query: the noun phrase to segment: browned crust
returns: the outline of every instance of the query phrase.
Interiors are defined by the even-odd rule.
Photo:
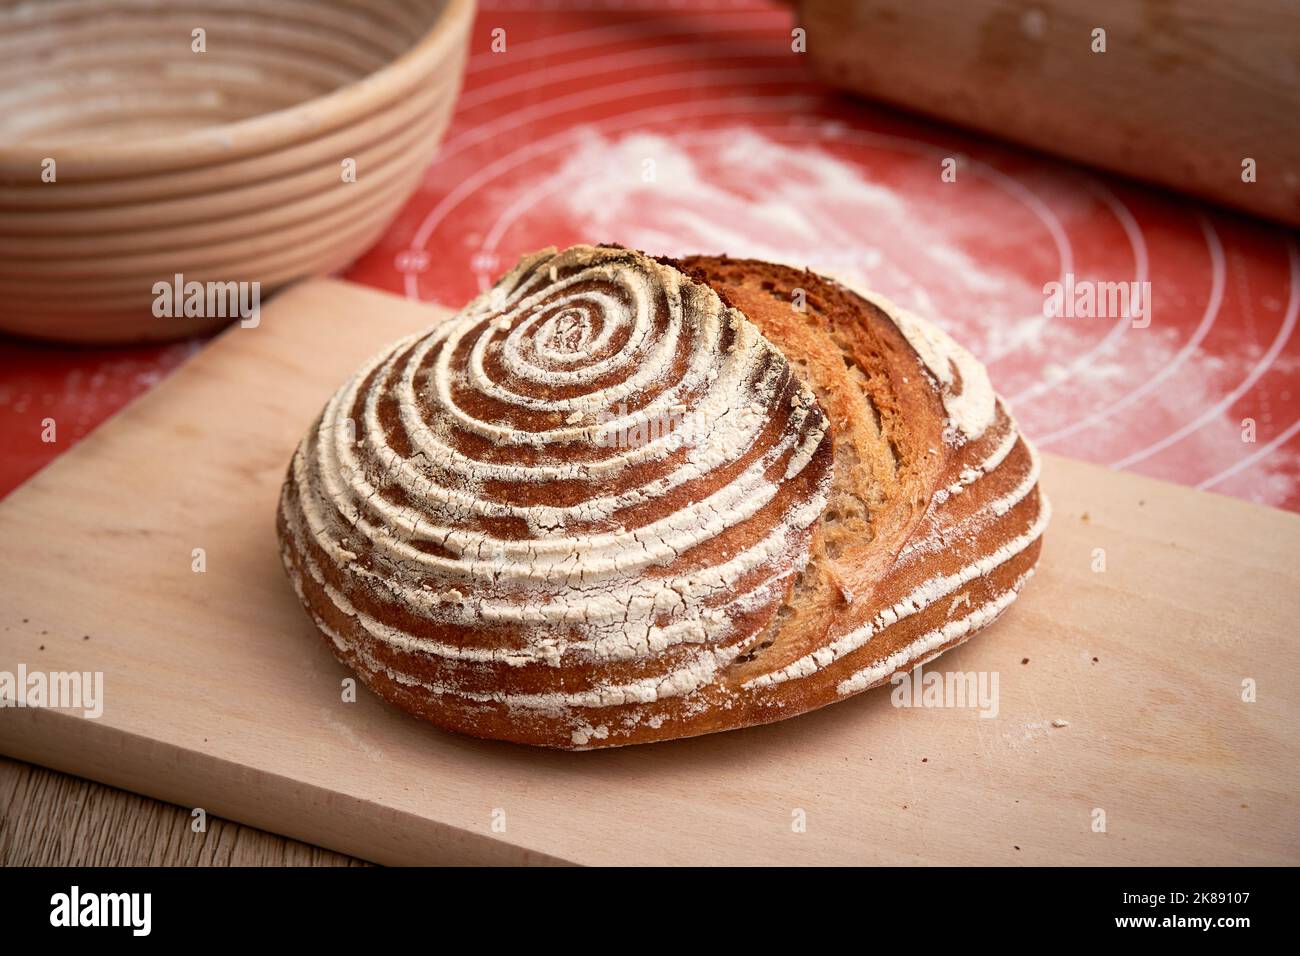
[[[756,688],[745,683],[780,669],[826,645],[828,640],[870,620],[935,576],[952,574],[1033,528],[1044,506],[1036,485],[1006,512],[981,525],[974,517],[1026,481],[1033,464],[1031,449],[1019,437],[999,467],[958,495],[935,494],[959,481],[962,471],[986,458],[1016,427],[1000,404],[995,422],[980,438],[955,446],[944,441],[944,408],[936,384],[898,327],[877,307],[841,285],[809,272],[753,261],[698,257],[676,264],[748,316],[812,386],[829,420],[836,470],[835,484],[844,501],[862,500],[863,518],[822,520],[814,527],[811,562],[776,621],[752,637],[742,656],[713,683],[690,694],[642,704],[598,708],[588,722],[604,727],[604,735],[574,737],[572,717],[438,695],[395,679],[392,674],[437,683],[446,676],[447,661],[401,650],[376,639],[340,610],[308,572],[301,549],[287,528],[284,511],[298,507],[292,483],[287,483],[278,522],[286,567],[314,621],[341,641],[325,638],[332,651],[381,697],[436,725],[471,735],[569,749],[635,744],[720,731],[789,718],[843,698],[837,687],[852,675],[892,657],[969,612],[1017,590],[1034,567],[1042,543],[1037,540],[953,593],[874,635],[868,642],[809,675]],[[879,675],[872,687],[972,636],[983,626],[950,637]],[[506,668],[491,670],[487,686],[508,694],[534,691],[525,679]],[[321,553],[312,558],[330,586],[358,600],[341,571]],[[900,560],[904,547],[929,535],[944,537],[942,549]],[[626,681],[639,677],[634,661],[604,669],[599,678]],[[806,312],[790,307],[796,289],[806,294]],[[419,621],[400,624],[419,636]]]

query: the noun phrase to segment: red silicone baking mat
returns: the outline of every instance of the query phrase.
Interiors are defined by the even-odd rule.
[[[616,242],[657,253],[720,252],[806,264],[865,283],[942,324],[983,358],[1026,431],[1045,449],[1300,511],[1300,340],[1292,336],[1300,309],[1300,255],[1292,233],[966,133],[842,97],[815,80],[803,55],[791,50],[791,12],[765,3],[489,2],[481,4],[464,92],[440,154],[387,236],[345,274],[352,280],[456,307],[526,250],[581,241]],[[0,345],[0,492],[6,492],[201,346],[201,342],[134,350],[64,350],[10,343]],[[1150,282],[1148,317],[1046,316],[1044,286],[1069,274],[1079,283]],[[40,441],[46,418],[58,423],[57,442]],[[940,175],[948,158],[955,160],[955,182]]]

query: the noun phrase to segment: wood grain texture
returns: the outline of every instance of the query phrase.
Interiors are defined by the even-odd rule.
[[[25,708],[0,711],[0,751],[379,862],[790,863],[1300,863],[1295,793],[1300,792],[1300,651],[1293,637],[1300,612],[1300,517],[1054,457],[1045,462],[1044,486],[1056,509],[1039,572],[1015,607],[985,634],[930,667],[999,674],[998,716],[961,708],[895,708],[885,689],[776,725],[645,747],[581,754],[546,752],[448,735],[405,716],[363,691],[355,703],[341,701],[342,670],[315,633],[279,569],[273,521],[280,481],[293,446],[338,382],[384,343],[433,321],[434,311],[383,293],[325,280],[298,285],[269,306],[259,329],[234,329],[0,504],[0,669],[87,670],[105,673],[104,716]],[[1240,699],[1245,678],[1259,682],[1256,703]],[[195,547],[206,549],[207,572],[190,570]],[[1105,810],[1106,833],[1093,832],[1094,810]],[[1104,548],[1105,572],[1092,570]]]
[[[0,758],[0,866],[365,866],[362,861],[217,818],[207,817],[205,831],[193,831],[191,811],[30,764]]]
[[[1300,224],[1300,69],[1295,38],[1300,34],[1300,5],[1259,0],[1132,3],[1116,0],[798,0],[800,24],[807,30],[807,53],[819,73],[830,82],[853,91],[1053,153],[1296,225]],[[1256,182],[1242,182],[1242,161],[1249,156],[1257,162]],[[1106,30],[1106,52],[1093,52],[1093,30]]]

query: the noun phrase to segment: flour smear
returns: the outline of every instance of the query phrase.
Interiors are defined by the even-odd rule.
[[[735,127],[666,134],[646,130],[616,136],[586,129],[548,179],[557,184],[529,213],[529,219],[568,221],[585,241],[613,241],[657,255],[724,254],[804,265],[863,284],[942,326],[984,360],[1031,438],[1072,429],[1046,448],[1108,464],[1163,438],[1211,406],[1250,370],[1262,350],[1245,341],[1227,354],[1193,353],[1158,387],[1099,421],[1076,427],[1080,421],[1120,400],[1178,357],[1187,340],[1185,328],[1161,327],[1159,310],[1151,328],[1107,339],[1111,321],[1048,319],[1043,314],[1043,284],[1058,277],[1062,261],[1045,221],[995,179],[966,168],[960,195],[939,180],[935,161],[917,154],[899,168],[897,154],[887,164],[872,147],[837,141],[832,128],[824,141],[813,127],[799,137]],[[1073,242],[1073,268],[1076,273],[1125,280],[1135,277],[1135,257],[1116,219],[1064,176],[1035,180],[1032,191]],[[1241,445],[1239,419],[1227,408],[1173,447],[1134,464],[1134,470],[1187,482],[1189,460],[1199,463],[1193,481],[1230,467],[1257,447]],[[1267,503],[1282,503],[1294,492],[1300,460],[1279,448],[1233,478],[1233,493]],[[1202,290],[1174,288],[1157,286],[1157,307],[1198,315],[1206,303]],[[1099,242],[1082,231],[1103,218],[1116,241]]]

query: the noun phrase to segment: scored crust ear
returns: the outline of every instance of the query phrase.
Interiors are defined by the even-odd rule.
[[[829,417],[835,467],[828,504],[814,531],[810,560],[762,642],[763,647],[728,673],[728,683],[751,691],[785,684],[839,652],[854,659],[855,669],[827,667],[855,693],[969,637],[1005,607],[1035,566],[1047,511],[1037,487],[1038,459],[997,399],[986,422],[971,426],[972,435],[955,434],[943,386],[915,346],[917,335],[943,336],[896,307],[804,269],[723,257],[689,257],[679,265],[741,311],[778,347],[815,394]],[[933,593],[948,587],[966,614],[939,614],[936,607],[910,609],[934,581]],[[829,689],[819,681],[782,708],[816,703]],[[950,367],[948,394],[980,386]],[[961,350],[969,379],[984,372]],[[856,631],[871,631],[858,647],[844,637]],[[989,573],[971,574],[972,565],[983,561]],[[863,682],[873,663],[879,674]],[[972,616],[978,624],[952,626]],[[903,329],[909,321],[926,330]]]

